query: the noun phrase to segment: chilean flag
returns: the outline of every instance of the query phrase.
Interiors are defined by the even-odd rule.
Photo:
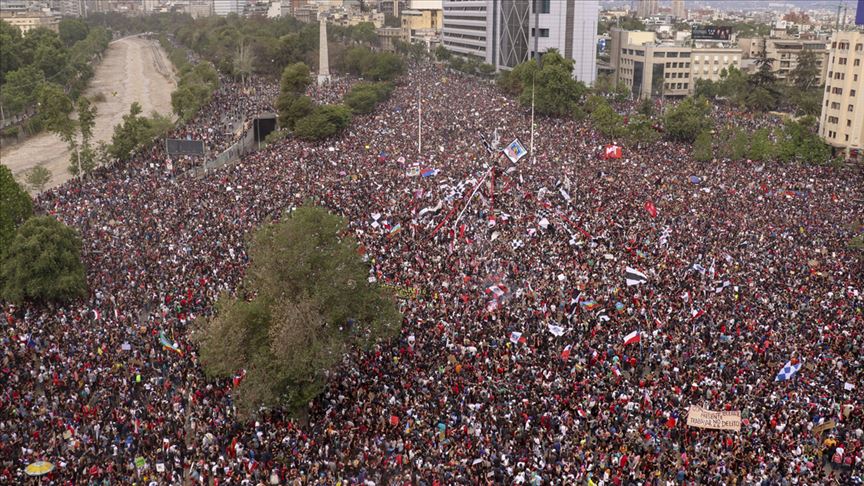
[[[652,218],[656,218],[658,213],[656,207],[653,202],[649,200],[645,202],[644,206],[645,210],[649,213]]]
[[[567,345],[564,349],[561,354],[561,357],[563,361],[568,361],[571,353],[572,345]]]
[[[624,344],[627,345],[640,342],[641,338],[641,333],[637,330],[632,332],[624,337]]]

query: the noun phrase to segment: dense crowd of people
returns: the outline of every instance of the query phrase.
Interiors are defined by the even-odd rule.
[[[37,206],[82,232],[91,298],[66,307],[3,306],[0,406],[0,483],[21,484],[26,465],[43,459],[57,466],[44,480],[52,484],[380,484],[578,484],[611,485],[729,484],[856,484],[861,483],[864,388],[861,353],[864,342],[864,258],[845,245],[864,216],[864,177],[859,169],[735,161],[695,163],[687,146],[663,141],[640,149],[624,146],[622,158],[604,158],[607,141],[586,122],[538,119],[533,154],[513,163],[483,142],[502,148],[517,136],[529,148],[530,112],[486,83],[431,66],[413,68],[390,99],[369,116],[358,117],[340,137],[316,144],[287,138],[204,177],[165,177],[166,157],[156,150],[40,196]],[[232,406],[233,380],[211,380],[204,376],[189,337],[195,318],[211,314],[216,297],[239,286],[248,262],[244,237],[262,222],[310,200],[345,216],[369,256],[370,280],[417,292],[400,302],[405,319],[399,337],[347,356],[302,423],[272,409],[246,421],[238,419]],[[741,431],[696,428],[686,425],[689,406],[741,413]],[[203,116],[215,123],[254,112],[227,102]],[[422,95],[422,145],[417,142],[418,86]],[[799,370],[784,381],[774,379],[788,362]],[[179,344],[179,353],[161,347],[160,332]],[[634,286],[624,279],[629,267],[640,273]],[[391,238],[388,230],[398,223],[404,230]]]

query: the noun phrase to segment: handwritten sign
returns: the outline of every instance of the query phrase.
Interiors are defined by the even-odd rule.
[[[741,415],[740,411],[723,411],[717,412],[708,410],[698,406],[690,406],[688,410],[687,425],[693,427],[723,430],[740,431],[741,425]]]

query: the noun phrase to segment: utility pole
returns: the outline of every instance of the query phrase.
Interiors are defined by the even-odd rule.
[[[422,104],[421,89],[418,84],[418,98],[417,102],[418,116],[418,155],[422,154]]]
[[[535,116],[534,118],[535,108],[535,87],[536,69],[535,73],[532,77],[532,93],[531,116],[531,124],[529,156],[533,158],[534,154],[534,124]]]

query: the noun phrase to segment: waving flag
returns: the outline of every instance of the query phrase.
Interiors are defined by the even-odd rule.
[[[526,343],[526,339],[522,334],[521,332],[517,332],[515,331],[510,333],[509,339],[512,343],[517,344],[522,343],[522,344]]]
[[[625,277],[627,286],[639,285],[647,282],[647,276],[643,273],[631,267],[627,267],[625,271]]]
[[[624,337],[624,344],[627,345],[636,343],[640,342],[641,338],[641,333],[637,330],[630,333]]]
[[[548,327],[549,331],[555,336],[559,337],[564,335],[565,331],[566,330],[562,327],[557,325],[551,324],[549,324]]]
[[[438,171],[437,169],[433,168],[425,168],[427,169],[423,169],[420,173],[421,176],[425,178],[427,177],[431,177],[437,175]]]
[[[568,361],[571,353],[572,345],[567,345],[564,349],[561,354],[561,359],[564,361]]]
[[[656,218],[658,214],[656,207],[653,202],[649,200],[645,202],[644,207],[646,211],[650,214],[652,218]]]
[[[613,158],[617,159],[622,157],[622,147],[615,145],[609,145],[605,147],[604,157],[608,159]]]
[[[388,234],[388,238],[392,238],[402,231],[401,223],[397,224],[391,228]]]
[[[796,359],[794,359],[787,362],[781,370],[780,370],[775,378],[775,381],[785,381],[791,379],[801,368],[803,363]]]
[[[521,158],[527,155],[527,151],[521,143],[518,138],[513,140],[503,151],[506,156],[514,163],[518,162]]]
[[[181,356],[183,355],[183,352],[177,344],[171,340],[170,341],[163,331],[160,331],[159,338],[160,343],[164,349],[174,352]]]

